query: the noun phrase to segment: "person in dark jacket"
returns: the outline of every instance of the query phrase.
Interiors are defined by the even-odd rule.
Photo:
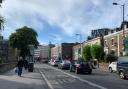
[[[28,67],[28,62],[26,58],[24,61],[24,67],[26,71]]]
[[[21,78],[22,70],[22,69],[24,65],[24,61],[22,57],[19,58],[21,59],[19,59],[17,64],[18,70],[18,76],[20,76]]]

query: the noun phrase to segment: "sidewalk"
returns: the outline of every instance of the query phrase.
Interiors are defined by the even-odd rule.
[[[27,71],[23,69],[23,72],[22,77],[20,77],[16,74],[15,74],[14,70],[11,70],[4,74],[0,75],[0,89],[47,89],[47,87],[45,83],[40,74],[37,70],[34,70],[34,72],[27,72]]]

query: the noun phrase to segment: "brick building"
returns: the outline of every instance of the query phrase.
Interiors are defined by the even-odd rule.
[[[61,43],[60,45],[56,45],[56,46],[51,48],[51,57],[55,57],[63,59],[68,58],[68,59],[72,59],[73,57],[72,47],[77,44],[79,43]]]
[[[126,54],[126,51],[128,51],[127,48],[124,52],[124,37],[122,37],[125,35],[126,38],[128,35],[128,22],[126,21],[121,24],[120,28],[115,28],[110,30],[110,28],[108,32],[110,33],[106,35],[103,35],[103,42],[104,40],[103,44],[105,53],[107,54],[111,52],[113,52],[114,55],[118,56],[122,56]],[[84,42],[83,44],[84,46],[87,45],[97,44],[101,44],[101,36],[98,35],[99,37],[96,36],[96,38],[91,39]],[[124,29],[124,35],[123,34],[123,27]]]

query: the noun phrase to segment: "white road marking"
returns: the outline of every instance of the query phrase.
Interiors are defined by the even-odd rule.
[[[79,80],[90,85],[94,87],[96,87],[100,89],[108,89],[104,87],[99,85],[86,80],[80,78],[71,74],[65,72],[61,70],[55,68],[48,65],[47,66],[51,67],[51,68],[61,72],[67,75]]]
[[[50,89],[54,89],[50,82],[48,80],[45,76],[42,71],[41,72],[39,68],[39,71],[42,76],[46,82],[48,86]]]

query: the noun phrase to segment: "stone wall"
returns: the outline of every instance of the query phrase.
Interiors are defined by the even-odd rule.
[[[0,64],[0,73],[3,73],[15,67],[16,66],[16,62],[9,62],[11,63],[6,63]]]
[[[99,63],[99,67],[101,70],[108,71],[108,67],[110,63],[106,63],[102,62],[103,63]]]

